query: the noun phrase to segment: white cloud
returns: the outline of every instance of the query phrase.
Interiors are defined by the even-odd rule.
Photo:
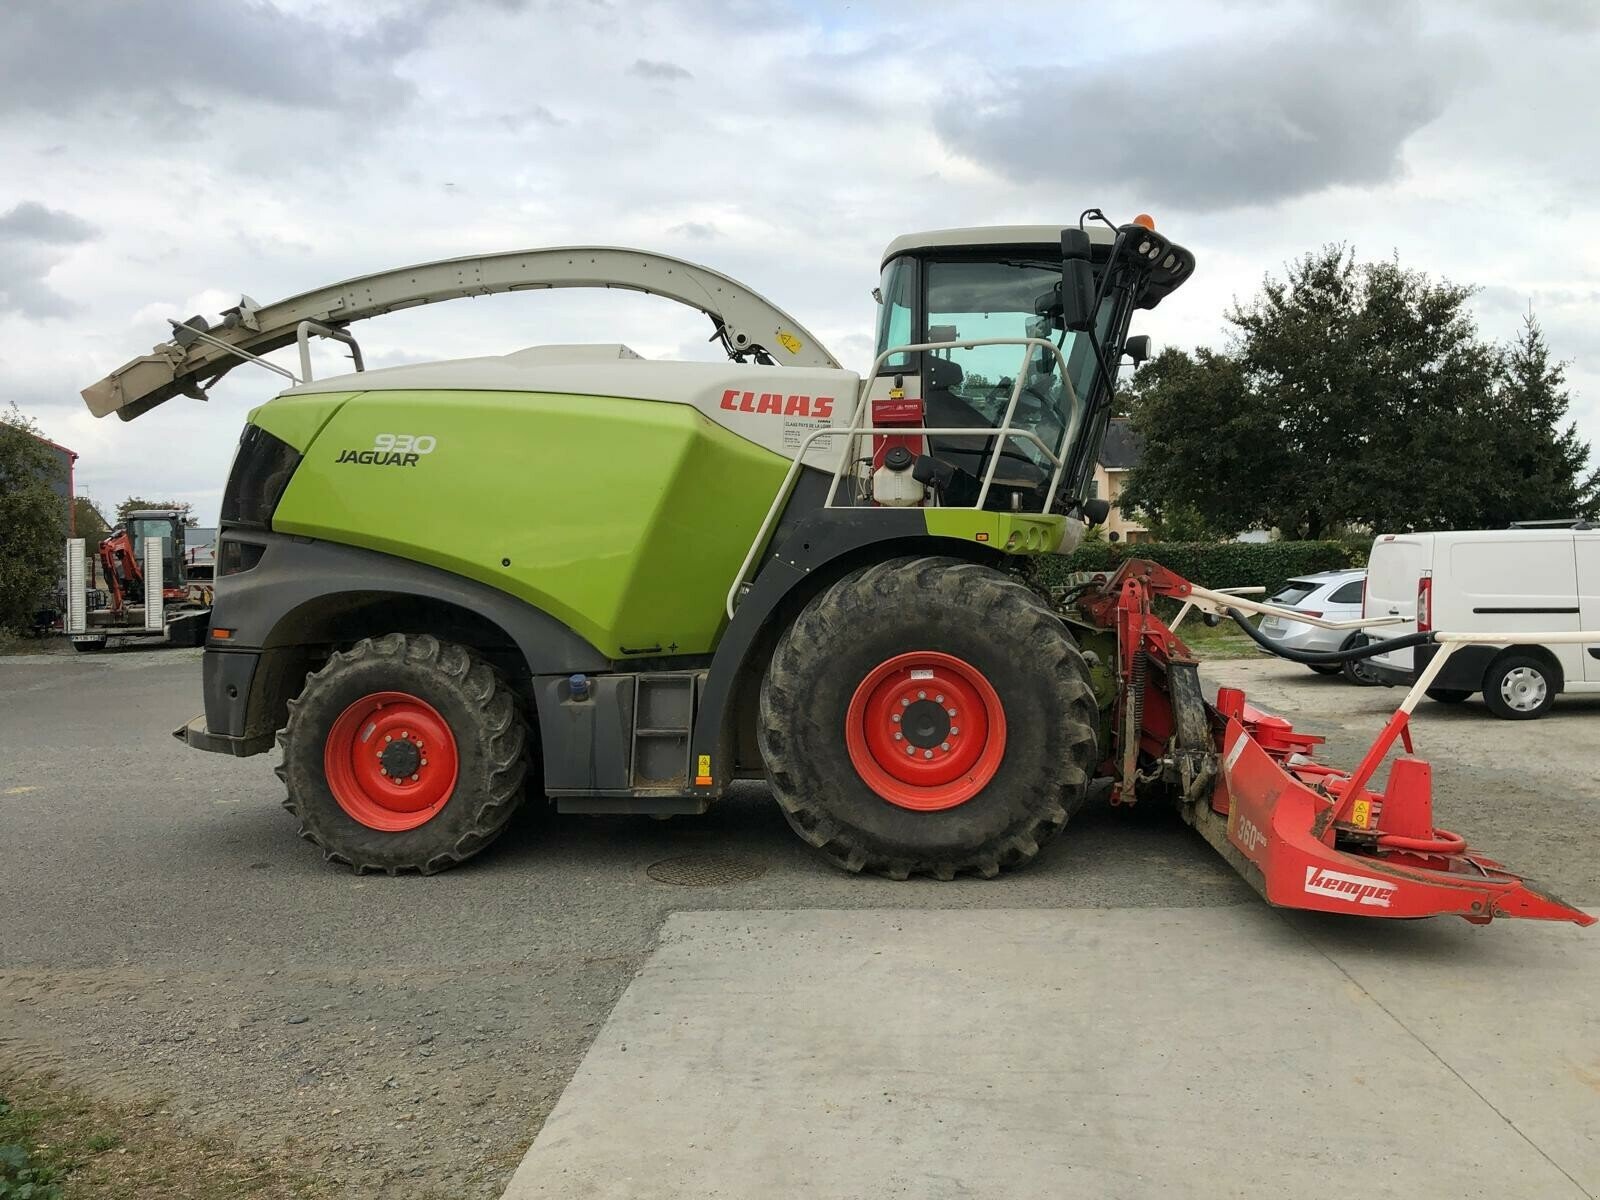
[[[68,5],[22,0],[9,6],[0,66],[0,214],[27,203],[99,235],[79,240],[1,239],[0,403],[13,398],[80,454],[79,477],[104,501],[139,492],[216,498],[246,411],[276,390],[266,372],[235,370],[206,404],[178,398],[130,424],[90,419],[76,391],[166,336],[165,318],[214,313],[245,292],[264,302],[350,276],[411,262],[524,246],[633,243],[700,260],[772,296],[849,363],[866,366],[879,252],[898,232],[955,225],[1072,220],[1091,203],[1127,215],[1147,208],[1201,260],[1197,278],[1141,323],[1160,342],[1217,342],[1226,303],[1301,252],[1330,239],[1487,289],[1479,310],[1486,335],[1510,337],[1529,297],[1546,321],[1554,354],[1570,359],[1585,433],[1600,441],[1600,347],[1593,336],[1600,283],[1600,147],[1592,127],[1597,30],[1551,0],[1514,21],[1489,0],[1453,7],[1371,2],[1263,4],[1247,0],[1085,11],[1082,20],[1050,21],[1035,11],[953,0],[932,11],[882,4],[720,0],[628,3],[394,0],[353,7],[315,0],[135,0]],[[713,354],[702,317],[664,302],[613,292],[502,296],[398,314],[357,328],[374,363],[500,352],[539,342],[622,341],[650,355]]]

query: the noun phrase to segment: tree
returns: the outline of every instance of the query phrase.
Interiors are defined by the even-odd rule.
[[[1493,499],[1500,505],[1505,521],[1546,517],[1594,517],[1600,508],[1600,472],[1585,474],[1590,445],[1580,439],[1575,423],[1568,420],[1570,397],[1565,386],[1565,363],[1552,362],[1540,325],[1530,311],[1518,336],[1502,350],[1501,372],[1496,393],[1502,433],[1497,452],[1508,468]]]
[[[1125,510],[1137,509],[1153,531],[1181,513],[1198,516],[1198,525],[1235,532],[1261,523],[1268,511],[1266,482],[1274,471],[1272,447],[1278,434],[1264,408],[1250,403],[1239,361],[1203,347],[1191,354],[1168,347],[1138,369],[1128,394],[1132,426],[1144,437],[1144,449],[1118,499]]]
[[[29,628],[38,609],[61,575],[66,528],[63,505],[53,486],[61,467],[40,438],[38,427],[12,404],[9,411],[0,412],[0,629],[19,631]]]
[[[198,524],[192,514],[192,507],[190,503],[167,500],[163,501],[153,501],[138,497],[130,496],[117,506],[116,519],[119,525],[125,524],[129,513],[140,510],[167,510],[176,511],[181,515],[183,526],[190,527]]]
[[[72,525],[75,536],[85,539],[87,546],[91,548],[106,537],[110,528],[97,507],[88,496],[78,496],[73,498],[73,520]]]
[[[1551,363],[1535,326],[1506,351],[1483,342],[1466,306],[1473,290],[1389,262],[1358,263],[1345,246],[1331,245],[1291,263],[1283,280],[1268,277],[1250,302],[1235,302],[1226,317],[1233,330],[1227,353],[1167,351],[1138,372],[1132,392],[1132,420],[1147,442],[1145,457],[1130,479],[1128,503],[1141,506],[1158,526],[1165,514],[1187,507],[1214,529],[1276,528],[1287,538],[1322,538],[1353,527],[1376,531],[1504,526],[1511,519],[1564,504],[1563,516],[1596,502],[1595,480],[1580,478],[1588,449],[1570,425],[1561,431],[1568,405],[1561,365]]]

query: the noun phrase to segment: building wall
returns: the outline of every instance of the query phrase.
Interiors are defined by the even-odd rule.
[[[50,484],[57,495],[62,498],[69,536],[73,536],[74,514],[72,501],[74,492],[74,464],[78,456],[75,452],[42,438],[36,438],[57,464],[57,470],[52,473]]]
[[[1146,527],[1124,514],[1117,504],[1128,473],[1126,469],[1118,468],[1109,469],[1097,463],[1094,474],[1094,494],[1109,501],[1113,505],[1105,526],[1107,540],[1114,541],[1136,543],[1150,540],[1150,534]]]

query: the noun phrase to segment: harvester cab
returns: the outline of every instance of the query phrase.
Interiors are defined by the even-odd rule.
[[[1102,510],[1086,494],[1122,356],[1148,353],[1129,321],[1183,284],[1195,261],[1142,218],[1117,226],[1090,209],[1074,225],[947,230],[895,239],[882,257],[875,359],[862,376],[846,371],[801,323],[740,283],[700,265],[631,249],[574,248],[509,252],[383,271],[262,306],[245,297],[219,321],[174,322],[173,337],[83,391],[91,412],[131,419],[178,395],[196,396],[244,361],[287,375],[291,387],[249,415],[223,497],[215,597],[203,670],[205,712],[175,734],[193,748],[245,757],[280,746],[287,807],[326,857],[362,871],[441,871],[488,846],[530,794],[570,813],[701,813],[741,779],[765,779],[795,833],[840,869],[891,876],[994,874],[1029,862],[1106,778],[1118,803],[1168,802],[1275,905],[1377,916],[1588,918],[1434,826],[1429,769],[1410,753],[1410,697],[1352,773],[1315,762],[1315,739],[1225,689],[1207,701],[1194,658],[1156,601],[1240,620],[1273,606],[1194,586],[1151,563],[1131,561],[1052,600],[1027,583],[1026,559],[1071,549]],[[728,363],[648,361],[621,346],[539,347],[504,355],[366,371],[350,325],[394,310],[499,291],[618,286],[670,298],[705,313]],[[332,337],[350,348],[355,374],[312,380],[310,338]],[[298,343],[300,374],[261,355]],[[1398,738],[1407,747],[1381,786],[1377,775]],[[1453,634],[1408,634],[1437,643],[1442,663]]]
[[[1116,228],[1091,209],[1075,228],[1014,226],[942,230],[899,237],[890,243],[883,257],[874,362],[867,378],[868,419],[876,427],[904,426],[910,433],[876,435],[872,450],[870,487],[858,492],[883,505],[945,504],[1104,519],[1103,511],[1085,509],[1093,458],[1109,415],[1109,399],[1134,308],[1153,306],[1193,272],[1193,255],[1156,234],[1149,217]],[[992,436],[1001,426],[1015,432],[1010,438]],[[918,434],[923,428],[954,432]]]

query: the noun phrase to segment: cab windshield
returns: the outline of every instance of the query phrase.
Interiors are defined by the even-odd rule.
[[[877,332],[878,352],[907,343],[970,340],[1044,338],[1057,343],[1075,388],[1065,388],[1054,355],[1035,347],[1024,364],[1024,347],[1015,344],[939,350],[925,354],[921,381],[928,426],[990,428],[1000,425],[1020,370],[1023,378],[1013,426],[1034,432],[1058,454],[1076,436],[1093,380],[1093,354],[1087,336],[1063,332],[1035,314],[1038,300],[1052,291],[1061,278],[1060,256],[1023,254],[1002,258],[947,257],[921,261],[924,312],[914,311],[916,261],[902,256],[888,263],[879,289],[882,300]],[[1034,485],[1051,472],[1049,461],[1034,443],[1016,438],[1003,447],[996,477]],[[974,438],[934,438],[936,451],[973,473],[984,464],[987,443]],[[907,354],[887,359],[883,372],[915,370]]]
[[[129,522],[129,534],[134,544],[136,557],[142,564],[145,550],[145,538],[158,537],[162,539],[163,579],[174,583],[178,577],[177,548],[174,543],[172,523],[163,519],[134,519]]]

